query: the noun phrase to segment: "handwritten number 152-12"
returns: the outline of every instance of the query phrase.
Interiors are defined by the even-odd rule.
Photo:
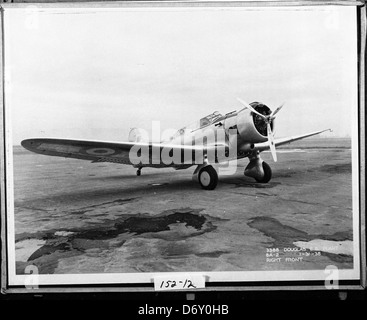
[[[192,281],[187,279],[184,281],[178,281],[178,283],[177,285],[177,281],[173,280],[162,281],[160,287],[161,288],[174,288],[179,285],[181,285],[183,289],[184,288],[196,288],[196,287],[192,282]]]

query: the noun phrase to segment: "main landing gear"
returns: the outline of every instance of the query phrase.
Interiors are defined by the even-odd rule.
[[[257,153],[251,157],[249,163],[244,171],[244,175],[250,177],[254,178],[258,183],[268,183],[271,179],[272,175],[272,171],[269,165],[264,161],[260,158],[259,153]],[[197,167],[193,174],[193,179],[199,183],[203,189],[207,190],[211,190],[215,189],[218,183],[218,175],[216,169],[212,165],[206,164],[202,164]]]
[[[258,153],[254,156],[255,157],[250,158],[250,161],[246,168],[245,167],[244,175],[250,177],[254,178],[257,182],[262,183],[267,183],[271,180],[272,174],[271,168],[270,167],[266,162],[261,159]]]
[[[211,190],[215,189],[218,183],[218,176],[217,172],[214,168],[213,166],[206,164],[202,165],[199,165],[194,172],[193,176],[193,180],[194,180],[198,181],[203,189],[207,190]]]

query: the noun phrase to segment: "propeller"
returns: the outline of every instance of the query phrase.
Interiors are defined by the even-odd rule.
[[[267,120],[267,116],[264,115],[255,110],[251,105],[244,101],[239,98],[236,99],[243,105],[254,113],[256,114],[265,120]]]
[[[272,112],[270,116],[271,120],[275,119],[275,115],[281,110],[284,104],[283,102],[277,109]]]
[[[259,112],[249,104],[246,102],[238,98],[238,101],[252,112],[261,117],[265,122],[267,126],[267,135],[269,143],[270,149],[274,162],[277,162],[277,158],[274,140],[274,136],[272,131],[271,128],[271,124],[274,119],[275,119],[275,115],[281,110],[284,104],[285,103],[282,104],[277,108],[269,115],[264,115]]]
[[[270,147],[271,152],[274,162],[277,162],[277,158],[275,146],[274,140],[274,136],[272,131],[271,130],[271,126],[269,121],[267,124],[267,134]]]

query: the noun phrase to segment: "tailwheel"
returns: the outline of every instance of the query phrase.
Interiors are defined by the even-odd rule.
[[[269,165],[264,161],[262,163],[262,167],[264,172],[264,176],[260,179],[255,177],[255,180],[260,183],[268,183],[271,179],[272,175],[272,171]]]
[[[136,173],[137,176],[140,176],[141,174],[141,168],[139,168]]]
[[[218,175],[216,171],[213,167],[209,165],[210,166],[206,166],[201,169],[198,176],[199,182],[202,188],[206,190],[211,190],[215,189],[218,183]]]

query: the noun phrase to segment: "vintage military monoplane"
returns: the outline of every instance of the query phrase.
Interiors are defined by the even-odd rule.
[[[142,167],[151,167],[160,168],[171,167],[177,170],[184,169],[197,165],[192,177],[198,181],[203,189],[212,190],[218,185],[218,171],[216,165],[221,163],[244,158],[249,158],[249,163],[244,171],[245,175],[253,178],[260,183],[266,183],[270,181],[272,174],[270,166],[260,158],[260,152],[270,149],[273,159],[277,162],[276,147],[330,130],[330,129],[284,138],[274,139],[274,118],[283,105],[272,111],[264,104],[257,102],[247,103],[239,99],[244,108],[238,111],[234,111],[223,115],[216,112],[202,118],[196,125],[183,127],[167,139],[159,142],[153,142],[142,138],[141,130],[135,128],[130,131],[128,142],[116,142],[77,140],[48,138],[34,138],[21,141],[23,147],[33,152],[45,155],[79,159],[95,162],[108,162],[132,165],[137,169],[137,175],[140,176]]]

